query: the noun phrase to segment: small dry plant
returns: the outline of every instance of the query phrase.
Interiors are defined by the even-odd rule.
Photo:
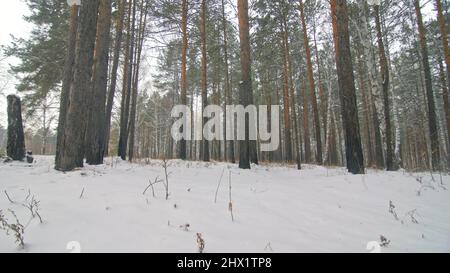
[[[199,253],[203,253],[205,246],[205,242],[203,238],[202,239],[202,234],[200,233],[198,233],[196,234],[197,238],[197,244]]]
[[[399,220],[398,216],[395,210],[395,207],[392,201],[389,201],[389,213],[391,213],[397,221]]]
[[[24,201],[25,202],[21,202],[13,201],[10,197],[6,190],[4,192],[7,198],[11,204],[14,204],[22,206],[28,209],[30,213],[31,217],[30,221],[35,218],[37,217],[42,225],[43,221],[41,216],[39,212],[39,209],[40,201],[36,199],[34,195],[32,195],[32,197],[30,191],[28,191],[28,194]],[[31,199],[30,198],[30,197],[31,195]]]
[[[230,213],[232,221],[234,221],[233,209],[232,194],[231,176],[231,170],[229,173],[229,202],[228,209]]]
[[[168,200],[169,196],[169,179],[168,179],[170,174],[168,173],[169,161],[164,158],[163,159],[162,167],[164,168],[165,180],[164,184],[166,193],[166,200]]]
[[[15,221],[15,223],[10,223],[9,221],[3,213],[1,209],[0,212],[0,229],[5,230],[7,235],[13,235],[15,239],[15,243],[17,243],[19,247],[23,248],[25,247],[24,240],[24,227],[19,221],[14,211],[8,209],[8,211],[13,217]]]

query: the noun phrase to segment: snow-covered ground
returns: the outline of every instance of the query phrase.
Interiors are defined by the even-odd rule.
[[[252,170],[240,170],[232,164],[169,161],[169,201],[165,200],[164,184],[159,183],[154,186],[156,198],[150,188],[143,194],[150,181],[165,177],[161,162],[152,160],[149,164],[132,164],[108,157],[104,166],[87,166],[83,169],[68,173],[53,171],[53,157],[38,157],[33,165],[22,163],[0,163],[0,208],[11,223],[14,218],[7,209],[14,210],[24,227],[25,250],[18,249],[13,236],[0,229],[0,252],[68,252],[67,243],[79,242],[82,252],[198,252],[197,233],[201,233],[205,243],[205,252],[370,252],[365,248],[370,241],[381,241],[381,235],[391,242],[381,252],[450,252],[450,177],[437,174],[411,174],[404,172],[385,172],[369,170],[369,174],[356,176],[347,174],[345,170],[305,165],[301,172],[292,167],[274,166],[253,166]],[[39,202],[39,212],[43,219],[42,225],[38,218],[30,219],[30,211],[19,203],[28,203],[33,195]],[[233,221],[229,210],[229,176],[231,172]],[[215,203],[215,194],[222,172],[223,176]],[[6,192],[15,204],[9,201]]]

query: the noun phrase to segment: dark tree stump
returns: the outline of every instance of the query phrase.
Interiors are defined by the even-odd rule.
[[[21,103],[20,98],[14,95],[9,95],[7,98],[8,105],[7,108],[8,119],[7,142],[7,155],[14,160],[18,160],[23,161],[25,154],[25,150],[24,133],[22,120],[21,107]]]

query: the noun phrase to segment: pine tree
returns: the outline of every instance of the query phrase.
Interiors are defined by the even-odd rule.
[[[207,9],[206,0],[202,0],[201,4],[200,21],[201,51],[201,69],[202,67],[201,76],[201,90],[202,110],[202,114],[208,103],[207,70],[207,35],[206,31]],[[202,160],[206,162],[210,160],[209,149],[209,141],[203,138],[202,142],[201,151],[201,156]],[[202,117],[202,129],[207,121],[207,117]]]
[[[60,159],[63,148],[63,144],[62,141],[65,130],[65,125],[66,121],[67,111],[69,104],[70,86],[72,82],[73,78],[73,69],[75,61],[76,40],[78,24],[78,20],[79,6],[74,4],[71,8],[70,15],[69,33],[67,41],[67,50],[63,74],[61,94],[60,97],[60,104],[58,124],[57,133],[57,141],[55,161],[55,168],[59,169],[61,164]]]
[[[104,149],[106,149],[105,136],[105,108],[107,88],[108,67],[109,59],[110,38],[111,18],[112,7],[111,0],[100,0],[99,11],[99,17],[97,27],[97,37],[96,44],[92,86],[89,103],[90,107],[88,114],[86,141],[86,161],[88,164],[95,165],[103,164]]]
[[[352,174],[364,174],[364,162],[360,134],[358,115],[358,111],[356,99],[355,83],[350,48],[350,44],[348,24],[348,12],[346,0],[331,0],[331,7],[335,48],[337,72],[338,76],[339,89],[342,112],[343,125],[345,132],[345,141],[347,168]]]
[[[428,108],[428,118],[429,132],[431,144],[431,168],[434,170],[438,170],[440,167],[440,158],[439,139],[437,127],[437,122],[436,109],[434,99],[432,80],[431,71],[429,62],[428,49],[426,37],[426,30],[424,26],[423,21],[420,4],[419,0],[414,0],[414,5],[416,13],[420,44],[421,50],[422,60],[423,70],[424,68],[425,82],[426,96]]]
[[[248,10],[248,0],[238,0],[238,13],[239,25],[240,47],[240,57],[242,73],[242,79],[239,88],[239,103],[245,107],[250,104],[250,96],[252,92],[251,68],[250,43],[249,25]],[[245,140],[239,141],[239,153],[240,155],[239,168],[244,169],[250,169],[250,151],[249,128],[249,118],[246,114],[245,121]]]
[[[81,4],[78,32],[77,37],[76,54],[73,79],[71,84],[65,129],[63,134],[62,141],[60,161],[60,165],[55,167],[61,171],[70,171],[78,167],[82,167],[84,158],[84,144],[86,128],[86,108],[87,90],[90,90],[92,82],[91,83],[97,21],[99,4],[99,0],[83,0]]]

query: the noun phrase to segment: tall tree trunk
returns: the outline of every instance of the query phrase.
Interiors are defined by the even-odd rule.
[[[97,27],[97,39],[96,44],[93,76],[92,95],[91,108],[89,112],[86,139],[86,163],[93,165],[103,164],[104,149],[106,148],[105,139],[105,105],[107,88],[110,39],[111,17],[111,8],[112,10],[111,0],[100,0],[99,11],[99,17]]]
[[[207,89],[207,54],[206,23],[206,0],[202,0],[201,7],[201,20],[200,27],[201,43],[202,59],[201,57],[202,74],[201,78],[202,78],[201,86],[202,88],[201,92],[202,96],[202,113],[208,104]],[[202,141],[202,149],[201,156],[203,161],[210,161],[209,150],[209,142],[203,136]],[[202,116],[202,129],[208,120],[207,118]]]
[[[181,25],[182,33],[182,56],[181,79],[181,104],[187,106],[187,60],[188,38],[187,28],[188,14],[188,0],[182,0],[182,27]],[[187,153],[186,140],[183,138],[180,142],[179,157],[183,160],[187,160]],[[184,132],[188,128],[183,128]],[[187,116],[182,118],[187,119]]]
[[[382,80],[382,90],[384,109],[385,126],[386,142],[386,166],[388,171],[393,171],[397,169],[394,163],[394,157],[392,141],[392,134],[390,113],[389,96],[389,87],[390,79],[388,63],[386,55],[382,32],[381,27],[380,12],[379,5],[375,5],[374,8],[375,14],[375,18],[377,34],[377,38],[379,53],[380,68],[381,72]]]
[[[144,5],[145,1],[142,0],[140,6],[139,30],[138,35],[136,40],[136,44],[134,70],[133,82],[132,87],[132,94],[130,115],[129,126],[129,150],[128,152],[129,160],[131,163],[134,157],[135,139],[135,132],[136,116],[137,102],[139,82],[139,76],[141,59],[142,51],[145,35],[146,26],[147,20],[147,16],[148,4]]]
[[[359,8],[361,12],[360,18],[361,20],[361,26],[358,30],[360,37],[366,62],[368,76],[370,84],[369,96],[368,97],[373,129],[372,135],[374,142],[373,153],[375,157],[375,166],[380,169],[385,167],[384,166],[383,149],[380,128],[380,124],[376,101],[376,97],[380,92],[380,82],[377,73],[375,58],[372,49],[372,39],[367,19],[367,4],[365,0],[359,2]]]
[[[419,0],[414,0],[414,4],[417,18],[418,29],[422,56],[422,60],[425,78],[426,98],[427,98],[428,110],[429,131],[431,144],[431,166],[432,170],[438,170],[440,166],[440,158],[439,141],[439,137],[437,127],[437,121],[434,98],[431,73],[428,54],[428,50],[426,36],[426,31],[423,22],[420,4]]]
[[[319,115],[317,99],[315,91],[315,82],[313,72],[311,52],[309,44],[309,40],[307,30],[306,22],[304,14],[304,7],[303,2],[304,1],[300,0],[300,13],[303,30],[303,35],[304,45],[306,53],[307,69],[307,74],[309,83],[310,91],[310,95],[312,104],[313,112],[314,123],[316,142],[316,160],[319,165],[323,164],[322,147],[321,133],[320,124],[320,117]]]
[[[69,102],[67,112],[67,117],[61,144],[62,151],[59,159],[60,163],[56,168],[61,171],[70,171],[77,167],[83,167],[84,151],[84,145],[86,126],[86,107],[87,91],[90,90],[91,84],[94,51],[96,36],[96,29],[98,16],[99,0],[83,0],[81,6],[79,24],[78,28],[75,63],[73,79],[71,84]]]
[[[323,127],[323,131],[325,135],[327,131],[327,115],[325,114],[327,111],[327,107],[328,101],[326,91],[323,84],[322,79],[321,65],[319,57],[319,52],[317,44],[316,33],[316,22],[314,17],[313,34],[313,38],[315,54],[315,60],[317,64],[318,76],[319,91],[320,105],[320,112],[322,113]]]
[[[291,105],[291,101],[289,89],[289,78],[287,58],[286,47],[285,43],[287,39],[287,31],[284,24],[280,27],[282,27],[282,34],[281,32],[282,37],[283,59],[282,58],[283,64],[283,79],[284,77],[283,88],[284,92],[283,93],[284,118],[285,146],[285,160],[288,162],[292,161],[293,158],[292,153],[292,148],[291,117],[290,111]]]
[[[228,41],[227,21],[225,11],[225,4],[224,0],[222,0],[222,17],[223,37],[224,41],[223,42],[225,74],[225,105],[232,105],[232,94],[230,82],[229,67]],[[234,140],[225,140],[225,161],[230,160],[233,164],[235,162]],[[224,130],[225,137],[228,129],[225,124]],[[226,116],[226,110],[224,113],[224,121],[228,117]]]
[[[350,42],[348,26],[348,13],[346,0],[331,0],[331,7],[333,22],[333,28],[335,47],[337,72],[343,120],[346,152],[347,169],[354,174],[364,174],[364,161],[361,142],[356,97],[355,82],[354,78],[350,47]]]
[[[358,75],[360,88],[362,97],[363,107],[363,113],[365,126],[364,127],[364,133],[366,141],[366,148],[367,154],[366,158],[367,166],[372,166],[373,162],[373,157],[371,144],[372,142],[371,138],[370,125],[369,111],[370,107],[368,102],[366,85],[364,79],[363,61],[360,54],[360,50],[358,47],[358,56],[357,60],[358,64]]]
[[[301,157],[299,147],[300,138],[299,137],[298,122],[298,118],[296,108],[296,101],[294,93],[294,84],[293,75],[292,60],[290,50],[289,42],[287,33],[288,31],[285,23],[285,34],[286,32],[285,39],[285,52],[286,52],[285,56],[287,64],[289,79],[289,86],[291,101],[291,109],[292,117],[294,125],[294,150],[296,157],[297,170],[301,170]]]
[[[106,105],[105,122],[105,141],[104,139],[105,147],[105,156],[109,154],[109,148],[108,150],[110,135],[111,121],[112,111],[116,90],[117,82],[117,78],[122,41],[124,22],[126,0],[120,0],[118,4],[119,6],[118,16],[118,20],[116,23],[116,32],[114,50],[114,54],[111,72],[110,83],[109,91]]]
[[[134,49],[135,43],[135,28],[136,6],[136,0],[130,1],[129,8],[128,28],[127,39],[127,50],[125,58],[124,73],[124,78],[122,98],[120,127],[119,146],[119,150],[118,155],[123,159],[121,160],[126,160],[128,143],[129,130],[128,126],[129,124],[130,106],[133,78]]]
[[[443,90],[444,108],[446,119],[446,123],[447,129],[449,136],[447,145],[450,152],[450,119],[449,100],[449,96],[448,94],[450,90],[450,52],[448,44],[448,35],[447,30],[446,19],[443,13],[443,9],[442,5],[441,0],[436,0],[436,6],[438,14],[438,19],[441,35],[442,46],[443,48],[447,74],[447,86]]]
[[[239,31],[240,43],[240,59],[242,75],[242,79],[239,88],[239,96],[240,104],[246,107],[251,103],[252,95],[251,67],[249,24],[248,7],[248,0],[238,0],[237,4],[238,8]],[[245,140],[239,141],[240,159],[239,168],[244,169],[250,169],[250,151],[249,128],[249,118],[246,114],[245,123]]]
[[[59,121],[58,119],[57,138],[56,150],[55,163],[55,168],[60,170],[61,166],[60,158],[65,145],[63,141],[66,121],[67,111],[69,104],[70,88],[73,77],[73,69],[75,61],[76,41],[77,37],[79,5],[73,5],[71,8],[70,14],[69,33],[67,43],[67,50],[63,74],[63,80],[60,98]]]

